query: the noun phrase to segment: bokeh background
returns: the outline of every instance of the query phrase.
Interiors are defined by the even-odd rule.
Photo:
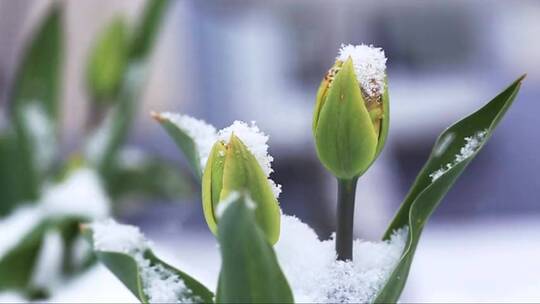
[[[388,72],[391,107],[391,128],[387,146],[380,159],[359,182],[356,224],[356,236],[375,240],[379,238],[427,157],[437,135],[451,123],[480,107],[521,74],[528,74],[517,100],[486,147],[470,166],[444,200],[425,230],[403,298],[403,302],[464,301],[540,301],[540,176],[540,138],[538,125],[540,86],[540,1],[401,1],[305,0],[229,1],[177,0],[169,8],[152,60],[151,73],[128,145],[173,159],[180,170],[188,170],[185,161],[172,141],[149,116],[150,110],[182,112],[201,118],[221,128],[237,119],[256,122],[270,137],[271,153],[274,157],[274,179],[283,186],[281,206],[285,213],[295,214],[314,227],[321,238],[328,238],[334,228],[335,181],[317,161],[311,136],[311,117],[316,89],[325,72],[332,64],[341,43],[365,43],[383,47],[388,58]],[[135,19],[144,4],[143,0],[78,0],[58,2],[65,7],[66,58],[62,84],[62,154],[70,154],[84,136],[83,127],[89,103],[84,90],[84,70],[90,47],[97,32],[118,14]],[[202,275],[218,268],[218,251],[204,223],[196,186],[192,181],[192,192],[181,202],[174,203],[158,201],[148,204],[125,204],[120,217],[122,221],[137,224],[178,261]],[[24,43],[42,14],[52,2],[44,0],[0,0],[0,103],[5,116],[8,91]],[[74,299],[67,287],[65,299]],[[0,125],[8,124],[2,116]]]

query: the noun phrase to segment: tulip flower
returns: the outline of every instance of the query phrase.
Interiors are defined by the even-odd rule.
[[[338,193],[336,247],[337,256],[339,260],[352,260],[352,256],[355,194],[357,179],[368,169],[381,152],[387,137],[389,115],[386,75],[386,59],[382,49],[364,45],[342,45],[335,63],[327,73],[318,89],[312,127],[316,145],[317,155],[322,163],[338,180]]]
[[[216,235],[218,216],[218,205],[230,195],[235,192],[245,192],[249,194],[254,204],[256,220],[271,244],[275,244],[279,238],[281,213],[276,196],[272,188],[272,184],[263,170],[257,159],[239,137],[232,133],[228,142],[218,140],[212,148],[202,177],[202,193],[203,209],[206,221],[211,231]]]
[[[388,130],[388,97],[386,89],[386,59],[381,49],[365,45],[355,46],[348,45],[342,47],[334,65],[327,73],[320,86],[318,91],[312,126],[318,156],[325,167],[340,179],[349,179],[359,176],[365,172],[381,152],[385,142]]]

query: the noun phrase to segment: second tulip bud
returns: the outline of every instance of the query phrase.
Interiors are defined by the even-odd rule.
[[[202,185],[202,195],[204,215],[210,229],[214,234],[216,233],[218,217],[216,213],[218,204],[234,192],[248,192],[255,206],[255,215],[259,226],[263,231],[271,244],[275,244],[279,238],[280,228],[280,209],[269,180],[257,160],[240,138],[233,133],[228,142],[217,141],[211,151],[203,174]]]

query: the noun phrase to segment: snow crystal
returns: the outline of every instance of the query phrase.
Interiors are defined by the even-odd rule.
[[[340,61],[345,62],[350,57],[351,57],[357,80],[365,93],[372,97],[382,95],[384,90],[386,71],[386,63],[387,59],[382,48],[378,48],[371,45],[349,45],[342,44],[336,59]]]
[[[281,185],[277,185],[273,180],[269,178],[270,175],[273,171],[271,164],[274,158],[268,154],[268,144],[267,144],[269,137],[262,132],[253,121],[249,126],[247,123],[240,121],[234,121],[232,125],[219,131],[217,135],[219,140],[228,143],[232,134],[241,139],[248,149],[254,156],[258,162],[266,176],[272,188],[275,197],[277,198],[281,192]]]
[[[483,142],[487,134],[487,130],[477,132],[473,135],[469,137],[465,137],[464,139],[466,143],[462,148],[461,146],[460,153],[456,154],[454,159],[451,163],[447,163],[443,168],[438,169],[430,174],[429,176],[433,182],[439,178],[447,172],[454,166],[470,157],[476,152]]]
[[[92,223],[94,247],[96,251],[118,252],[130,255],[136,262],[139,269],[143,285],[143,290],[150,303],[186,303],[201,302],[186,286],[182,279],[172,271],[159,264],[153,266],[150,260],[144,257],[144,253],[149,247],[149,242],[137,227],[129,225],[120,224],[111,219],[99,222]]]
[[[175,125],[195,141],[197,153],[199,153],[199,157],[201,168],[205,168],[212,147],[216,141],[216,129],[212,126],[201,120],[185,115],[167,112],[163,112],[158,114],[153,114],[160,119],[167,120]]]
[[[339,303],[365,303],[373,301],[375,297],[399,261],[407,239],[407,229],[403,228],[395,232],[389,241],[371,242],[360,240],[354,240],[353,262],[337,261],[334,246],[334,240],[320,241],[314,231],[295,217],[282,215],[281,237],[275,247],[278,260],[292,288],[296,302]]]
[[[102,186],[100,178],[95,171],[87,168],[82,168],[70,174],[66,180],[58,184],[46,187],[44,193],[41,205],[43,212],[50,216],[78,216],[91,219],[98,219],[106,217],[110,212],[110,202]]]
[[[158,119],[167,120],[175,125],[182,130],[195,141],[196,147],[201,163],[201,168],[205,168],[209,155],[214,144],[218,140],[228,143],[232,134],[241,139],[248,149],[254,156],[268,179],[275,197],[278,198],[281,191],[281,185],[276,184],[269,176],[273,171],[271,165],[273,157],[268,154],[268,141],[269,137],[258,128],[254,121],[250,124],[240,121],[234,121],[232,125],[218,131],[212,126],[201,120],[196,119],[189,116],[175,113],[165,112],[152,114]],[[221,152],[219,156],[225,156]]]

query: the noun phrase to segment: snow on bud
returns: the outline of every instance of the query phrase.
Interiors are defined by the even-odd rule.
[[[386,58],[382,49],[364,45],[342,45],[335,63],[327,73],[318,89],[312,127],[318,156],[324,166],[340,179],[349,179],[359,176],[365,172],[381,152],[387,137],[389,112],[386,78]]]
[[[203,174],[202,185],[202,198],[204,215],[210,229],[215,235],[219,218],[219,204],[225,204],[229,196],[236,192],[244,192],[248,193],[253,202],[257,222],[266,235],[271,244],[276,243],[279,237],[281,212],[271,183],[256,157],[238,136],[232,133],[228,142],[219,139],[214,145],[211,151]]]

